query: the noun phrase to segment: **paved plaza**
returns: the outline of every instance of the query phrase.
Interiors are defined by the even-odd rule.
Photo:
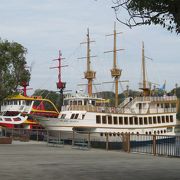
[[[180,158],[159,157],[150,155],[126,153],[119,151],[109,151],[97,149],[84,150],[72,149],[70,145],[66,145],[63,147],[49,147],[46,143],[38,142],[21,142],[15,141],[10,145],[0,145],[0,180],[7,180],[55,180],[91,180],[99,179],[106,180],[137,180],[180,180]]]

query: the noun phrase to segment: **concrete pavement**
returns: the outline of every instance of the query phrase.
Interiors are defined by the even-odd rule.
[[[62,148],[58,147],[48,147],[46,143],[38,142],[19,142],[17,141],[10,145],[0,145],[0,179],[3,180],[37,180],[77,180],[92,180],[96,179],[109,180],[150,180],[180,180],[180,158],[156,157],[151,155],[133,154],[129,154],[124,152],[116,151],[110,151],[95,149],[86,150],[82,150],[72,149],[70,145],[66,145]]]

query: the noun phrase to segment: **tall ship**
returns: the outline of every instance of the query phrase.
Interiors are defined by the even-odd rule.
[[[134,97],[127,96],[119,105],[118,98],[118,84],[122,70],[117,67],[116,42],[116,28],[114,25],[114,34],[113,32],[114,39],[113,60],[113,66],[111,70],[111,75],[114,80],[115,88],[115,103],[113,107],[108,103],[106,99],[100,98],[93,94],[92,91],[93,80],[97,74],[91,69],[90,41],[89,30],[87,34],[87,69],[84,75],[88,82],[88,95],[81,92],[77,92],[73,94],[66,95],[63,106],[58,118],[50,118],[35,116],[36,120],[40,122],[43,126],[49,130],[57,131],[61,131],[61,136],[67,137],[65,133],[74,131],[81,134],[88,132],[96,134],[96,138],[105,139],[107,134],[113,139],[125,133],[136,134],[144,134],[151,135],[155,134],[160,135],[175,135],[177,129],[178,121],[176,117],[178,106],[178,101],[176,95],[163,95],[159,96],[155,95],[151,89],[151,86],[146,77],[144,47],[144,42],[142,45],[142,59],[143,79],[141,84],[140,82],[140,88],[142,92],[140,96]]]
[[[40,96],[27,96],[26,91],[26,85],[24,88],[23,94],[19,94],[10,96],[3,100],[2,104],[1,105],[0,122],[0,126],[10,128],[18,128],[31,129],[35,129],[42,128],[42,126],[31,116],[33,115],[37,115],[41,117],[44,116],[46,117],[57,118],[59,114],[59,112],[55,105],[48,99],[43,98]]]

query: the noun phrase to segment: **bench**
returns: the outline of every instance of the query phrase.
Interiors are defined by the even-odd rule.
[[[88,150],[89,148],[88,142],[87,142],[84,140],[75,140],[72,146],[72,148],[80,149],[84,150]]]
[[[49,146],[62,147],[64,146],[64,141],[59,139],[48,139],[47,144]]]

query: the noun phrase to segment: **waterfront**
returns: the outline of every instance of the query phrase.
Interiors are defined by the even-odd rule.
[[[72,149],[72,146],[66,145],[63,147],[49,147],[46,143],[42,142],[36,142],[32,141],[26,142],[13,141],[13,144],[7,145],[0,145],[0,157],[1,161],[0,168],[0,174],[3,180],[28,179],[40,179],[38,180],[54,179],[104,179],[102,180],[111,179],[115,180],[117,179],[121,180],[150,179],[154,180],[159,179],[167,180],[171,179],[172,180],[179,179],[180,175],[179,166],[180,162],[179,158],[175,158],[161,157],[149,155],[137,154],[132,154],[119,151],[109,151],[97,149],[84,150]]]

